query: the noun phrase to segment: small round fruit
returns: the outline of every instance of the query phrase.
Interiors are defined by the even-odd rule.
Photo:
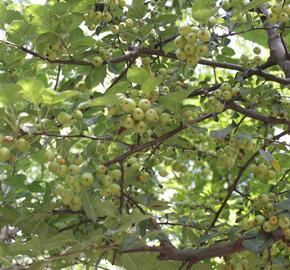
[[[111,194],[117,196],[119,196],[121,192],[121,188],[119,184],[113,183],[109,186],[110,191],[111,189]]]
[[[257,66],[261,65],[262,62],[262,58],[261,57],[257,55],[257,57],[256,55],[253,59],[253,63]]]
[[[271,222],[266,221],[262,226],[263,230],[268,233],[272,232],[273,230],[273,226],[269,223]]]
[[[115,169],[109,172],[109,173],[112,178],[116,180],[120,178],[121,176],[121,170],[117,169]]]
[[[108,187],[111,185],[112,181],[112,180],[111,176],[107,175],[103,175],[100,179],[100,183],[103,185],[101,186]]]
[[[285,12],[281,12],[281,13],[278,18],[278,21],[281,23],[287,23],[289,21],[289,17],[287,13]]]
[[[275,216],[270,216],[269,219],[269,223],[274,226],[277,225],[279,220],[277,216],[273,215]]]
[[[65,189],[63,185],[59,184],[55,187],[55,193],[57,196],[61,196],[61,195],[64,190]]]
[[[176,55],[179,60],[186,60],[187,59],[187,55],[184,51],[183,49],[179,49],[176,51]]]
[[[220,99],[221,98],[223,93],[221,89],[218,89],[214,91],[214,96],[218,99]]]
[[[224,10],[228,11],[230,9],[231,5],[229,1],[230,0],[223,0],[222,5],[221,5]]]
[[[145,115],[145,119],[150,122],[157,122],[159,119],[159,115],[157,113],[155,109],[150,109],[146,111]]]
[[[196,51],[196,46],[193,44],[189,44],[189,43],[184,46],[184,51],[187,55],[191,55],[191,56],[195,55]]]
[[[64,112],[62,112],[58,114],[57,119],[60,124],[67,124],[71,122],[71,117],[68,113]]]
[[[61,195],[62,202],[66,205],[68,205],[73,197],[73,193],[71,189],[64,189]]]
[[[189,33],[186,37],[186,41],[189,43],[195,43],[197,39],[197,34],[193,32]],[[181,48],[183,47],[178,47]]]
[[[192,31],[190,26],[184,25],[185,26],[181,26],[180,25],[179,30],[180,35],[185,37],[186,36]]]
[[[203,42],[209,42],[211,39],[211,35],[209,31],[205,29],[201,29],[197,34],[199,40]]]
[[[57,166],[56,172],[59,176],[64,177],[66,176],[67,172],[67,166],[65,165],[58,165],[58,168]]]
[[[126,6],[126,0],[118,0],[118,4],[120,8],[122,8]]]
[[[227,101],[231,100],[232,98],[232,93],[229,91],[224,91],[222,94],[223,99]]]
[[[79,110],[75,110],[74,112],[73,110],[72,117],[73,118],[75,118],[73,119],[79,120],[83,119],[83,113]]]
[[[0,150],[0,162],[4,162],[8,160],[10,157],[10,150],[6,147],[1,147]]]
[[[76,153],[75,155],[74,153],[71,159],[71,162],[74,164],[78,165],[82,164],[84,160],[81,154]]]
[[[57,162],[51,162],[48,167],[49,171],[53,173],[56,173],[57,171],[57,169],[59,165]]]
[[[135,123],[133,119],[129,116],[127,116],[122,122],[122,126],[125,128],[129,129],[133,128]]]
[[[111,27],[111,31],[114,35],[115,34],[119,33],[119,26],[118,25],[114,25]]]
[[[267,20],[270,24],[274,24],[277,23],[278,17],[276,14],[272,13],[270,13],[269,15],[268,13]]]
[[[44,153],[43,157],[45,161],[51,161],[55,160],[55,156],[54,152],[50,150],[46,150]]]
[[[120,22],[119,24],[119,28],[120,30],[124,30],[126,27],[126,23],[124,22]]]
[[[230,91],[231,89],[231,85],[229,83],[226,82],[222,83],[222,84],[220,88],[222,91]]]
[[[145,182],[150,178],[150,174],[147,172],[145,171],[141,173],[138,178],[140,182]]]
[[[271,6],[271,11],[276,14],[280,14],[282,12],[283,6],[281,4],[277,3]]]
[[[258,225],[263,225],[265,221],[265,220],[264,216],[260,215],[256,215],[255,218],[255,223]]]
[[[125,23],[127,28],[132,28],[134,25],[134,23],[132,19],[129,18],[125,20]]]
[[[162,113],[160,116],[160,120],[162,124],[166,125],[171,123],[172,121],[171,115],[167,113]]]
[[[254,47],[253,52],[258,55],[261,53],[261,49],[258,47]]]
[[[80,167],[74,164],[71,164],[68,168],[68,173],[72,175],[75,175],[79,173],[80,171]]]
[[[232,96],[236,96],[240,94],[240,88],[235,86],[236,87],[231,88],[231,90],[230,90],[232,94]]]
[[[136,107],[136,104],[134,100],[129,98],[125,98],[125,99],[121,101],[121,107],[124,112],[129,113],[133,111]]]
[[[15,145],[16,149],[22,152],[27,152],[30,148],[30,144],[26,139],[22,138],[18,139],[15,143]]]
[[[107,171],[107,170],[106,166],[102,165],[98,165],[96,169],[96,173],[100,175],[105,175]]]
[[[83,185],[85,187],[89,187],[93,184],[94,178],[92,174],[87,172],[88,173],[83,173],[80,178],[80,182],[82,186]]]
[[[95,56],[94,58],[93,56],[92,62],[95,67],[98,67],[102,65],[103,61],[103,59],[99,56]]]
[[[192,55],[188,57],[187,60],[187,64],[190,65],[195,65],[199,62],[199,58],[195,55]]]
[[[208,56],[207,55],[209,50],[207,45],[203,44],[204,45],[198,45],[196,49],[196,54],[202,57]]]
[[[74,183],[76,180],[75,176],[71,175],[67,175],[65,178],[65,182],[68,186],[72,187],[74,184]]]
[[[135,127],[135,131],[139,134],[144,134],[144,133],[147,129],[147,124],[143,121],[139,121],[137,125]]]
[[[144,117],[144,111],[140,108],[135,108],[132,113],[132,116],[134,120],[142,120]]]
[[[102,17],[105,22],[110,22],[112,20],[112,16],[111,13],[107,12],[105,12]]]
[[[280,229],[286,229],[290,227],[290,221],[288,217],[282,217],[280,218],[279,219],[278,225],[282,228]]]

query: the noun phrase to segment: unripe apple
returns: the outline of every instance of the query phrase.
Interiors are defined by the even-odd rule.
[[[125,23],[127,28],[132,28],[134,25],[134,23],[132,19],[129,18],[125,20]]]
[[[262,61],[262,58],[258,55],[253,58],[253,63],[257,66],[261,65]]]
[[[290,14],[290,5],[285,4],[283,8],[283,11],[287,13],[289,16]]]
[[[119,184],[113,183],[109,186],[110,191],[111,189],[111,194],[117,196],[119,196],[121,192],[121,188]]]
[[[126,23],[124,22],[120,22],[119,25],[119,29],[122,30],[126,29]]]
[[[263,230],[268,233],[272,232],[274,228],[270,223],[271,222],[266,221],[262,226]]]
[[[146,182],[148,179],[149,181],[150,175],[148,172],[145,171],[141,173],[138,178],[140,182]]]
[[[115,169],[109,172],[109,173],[112,178],[116,180],[120,178],[121,176],[121,170],[117,169]]]
[[[122,126],[128,129],[129,129],[133,128],[135,123],[133,119],[129,116],[127,116],[122,122]]]
[[[124,8],[126,5],[126,0],[118,0],[118,4],[120,8]]]
[[[81,154],[77,153],[75,155],[74,153],[71,159],[72,163],[78,165],[82,164],[83,162],[83,158]]]
[[[94,16],[97,21],[101,19],[103,17],[103,13],[100,11],[96,11],[94,15]]]
[[[186,60],[187,58],[187,54],[183,51],[185,50],[179,49],[176,51],[176,55],[179,60]]]
[[[231,85],[229,83],[226,82],[222,83],[222,84],[220,88],[222,91],[230,91],[231,89]]]
[[[68,168],[68,173],[72,175],[75,175],[79,173],[80,171],[80,167],[74,164],[71,164]]]
[[[191,32],[191,27],[186,25],[182,26],[181,27],[180,25],[179,30],[180,35],[185,37],[186,36]]]
[[[258,47],[254,47],[253,52],[258,55],[261,53],[261,49]]]
[[[224,91],[222,95],[223,99],[227,101],[232,99],[232,95],[230,91]]]
[[[111,185],[112,181],[112,180],[111,176],[107,175],[103,175],[100,179],[100,183],[105,187],[109,187]]]
[[[277,3],[271,6],[271,11],[276,14],[280,14],[282,11],[282,5],[279,3]]]
[[[62,112],[58,114],[57,119],[59,123],[65,125],[63,124],[67,124],[71,122],[71,117],[68,113],[64,112]]]
[[[277,225],[279,220],[277,216],[275,215],[271,216],[269,218],[269,223],[274,226]]]
[[[88,173],[83,173],[80,178],[80,181],[81,185],[85,186],[83,187],[88,187],[92,185],[94,180],[94,178],[92,174],[87,172]]]
[[[67,172],[67,166],[65,165],[58,165],[58,168],[57,166],[56,172],[59,176],[64,177],[66,176]]]
[[[186,37],[186,41],[189,43],[195,43],[197,39],[197,34],[194,32],[189,33]],[[182,48],[185,46],[181,47],[177,46],[177,47]]]
[[[272,13],[270,13],[269,15],[268,13],[267,20],[270,24],[274,24],[277,23],[278,17],[276,14]]]
[[[223,112],[224,110],[224,104],[220,102],[216,102],[214,105],[214,112],[219,113]]]
[[[51,161],[55,160],[55,156],[54,152],[50,150],[46,150],[44,153],[43,157],[45,161]]]
[[[202,57],[208,56],[207,55],[209,50],[207,45],[203,44],[204,45],[198,45],[196,49],[196,54]]]
[[[278,18],[278,21],[281,23],[287,23],[289,21],[289,17],[287,13],[285,12],[281,12]]]
[[[290,222],[289,217],[284,216],[284,217],[279,218],[279,220],[278,224],[281,228],[282,229],[286,229],[290,227]]]
[[[267,174],[268,170],[268,168],[264,163],[260,163],[257,167],[257,173],[259,173],[265,175],[263,174]]]
[[[263,225],[265,221],[265,220],[264,216],[260,215],[256,215],[255,218],[255,223],[258,225]]]
[[[96,169],[96,173],[100,175],[105,175],[107,171],[107,170],[106,166],[102,165],[98,165]]]
[[[121,103],[121,107],[124,112],[129,113],[133,111],[135,109],[136,105],[135,101],[134,100],[129,98],[126,98],[122,100]]]
[[[113,34],[117,34],[119,31],[119,26],[118,25],[114,25],[111,27],[111,31]]]
[[[221,89],[218,89],[214,91],[214,97],[218,99],[220,99],[221,98],[223,93]]]
[[[268,178],[270,179],[274,179],[276,176],[276,172],[273,170],[269,170],[267,173]]]
[[[81,208],[81,203],[78,203],[70,202],[69,206],[72,211],[79,211]]]
[[[172,121],[171,115],[167,113],[162,113],[160,116],[160,120],[162,124],[166,125],[171,123]]]
[[[211,39],[211,35],[209,31],[205,29],[201,29],[197,34],[199,40],[203,42],[209,42]]]
[[[147,124],[143,121],[139,121],[135,127],[135,131],[140,134],[144,134],[144,133],[147,129]]]
[[[4,162],[8,160],[10,157],[10,151],[9,149],[5,147],[1,147],[0,150],[0,162]]]
[[[228,11],[230,9],[231,5],[229,1],[227,0],[223,0],[222,3],[221,7],[225,10]]]
[[[187,43],[184,47],[184,51],[187,55],[191,55],[191,56],[195,55],[196,50],[196,46],[193,44],[188,43],[188,45]]]
[[[57,169],[59,165],[57,162],[51,162],[48,167],[49,171],[53,173],[56,173],[57,171]]]
[[[237,88],[236,86],[232,88],[231,87],[231,91],[230,89],[232,96],[236,96],[240,94],[240,90],[238,86]]]
[[[145,114],[145,119],[150,122],[157,122],[159,120],[159,116],[156,111],[155,109],[150,109],[146,111]]]
[[[190,65],[195,65],[199,62],[199,58],[195,55],[192,55],[188,57],[187,60],[187,64]]]
[[[102,65],[103,61],[103,60],[100,56],[96,56],[92,58],[92,62],[95,67],[98,67]]]
[[[75,176],[71,175],[67,175],[65,178],[65,184],[66,182],[67,186],[72,187],[74,183],[76,180]]]
[[[71,189],[64,189],[61,195],[62,202],[66,205],[69,205],[71,200],[73,196],[73,193]]]
[[[132,113],[132,116],[134,120],[142,120],[144,117],[144,111],[140,108],[135,108]]]
[[[63,185],[59,184],[55,187],[55,193],[57,196],[61,196],[61,195],[64,190],[65,189]]]
[[[112,16],[111,13],[107,12],[105,12],[102,17],[102,19],[106,22],[110,22],[112,20]]]
[[[83,119],[83,113],[79,110],[74,110],[72,114],[72,118],[77,119],[75,120],[79,120]]]

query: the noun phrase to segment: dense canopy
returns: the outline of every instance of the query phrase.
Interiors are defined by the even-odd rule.
[[[290,77],[290,1],[249,0],[158,0],[154,1],[140,0],[64,0],[24,1],[2,0],[0,4],[0,225],[0,269],[49,269],[200,270],[246,270],[265,269],[281,270],[290,268],[290,155],[290,97],[289,93]]]

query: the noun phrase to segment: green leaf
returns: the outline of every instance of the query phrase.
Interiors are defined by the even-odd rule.
[[[83,108],[99,106],[103,106],[114,105],[119,104],[119,99],[117,95],[113,94],[111,95],[104,95],[100,97],[96,98],[92,100],[87,103],[84,103],[79,107]]]
[[[71,230],[67,230],[56,235],[51,238],[43,240],[42,241],[42,246],[44,250],[50,250],[59,248],[67,244],[75,241],[73,236],[73,232]]]
[[[5,183],[12,187],[17,188],[27,189],[27,187],[25,183],[26,177],[25,175],[21,174],[16,174],[18,175],[11,176],[5,179]]]
[[[192,91],[193,90],[180,90],[182,91],[178,91],[165,95],[167,96],[161,96],[159,99],[160,104],[162,105],[168,110],[175,113],[178,113],[181,107],[181,105],[182,101],[188,97]]]
[[[0,84],[0,104],[8,106],[12,106],[20,99],[20,95],[21,87],[18,85],[10,83],[2,83],[4,84]]]
[[[105,78],[106,74],[106,67],[107,66],[103,65],[102,66],[94,68],[91,71],[87,76],[85,80],[85,83],[88,89],[90,89],[98,85],[98,84],[103,82]]]
[[[47,6],[34,4],[36,5],[31,5],[27,7],[24,11],[24,18],[27,23],[31,25],[35,26],[35,33],[40,34],[48,32],[53,32],[56,25],[52,18],[54,18],[49,14]]]
[[[30,270],[40,270],[45,269],[45,268],[47,264],[47,262],[45,261],[38,261],[33,263],[29,266],[30,267],[26,269]]]
[[[138,67],[132,67],[134,68],[130,68],[127,73],[127,79],[131,82],[136,83],[142,85],[146,80],[151,79],[152,76],[146,69]]]
[[[94,198],[92,194],[87,192],[85,188],[83,188],[81,194],[81,199],[83,208],[88,218],[89,218],[94,221],[96,221],[97,217],[96,211],[94,207],[95,203],[95,202]]]
[[[48,105],[52,105],[60,103],[66,101],[66,100],[76,96],[80,94],[79,93],[78,91],[69,90],[61,92],[57,92],[53,90],[47,89],[43,92],[43,103]]]
[[[223,129],[218,130],[214,130],[210,132],[210,136],[214,137],[215,138],[221,139],[224,138],[231,133],[234,128],[236,127],[236,123],[233,121],[229,126]]]
[[[249,11],[254,9],[263,4],[270,2],[270,0],[252,0],[252,1],[248,3],[245,5],[239,5],[238,10],[237,8],[236,14],[240,14],[241,13],[243,14]]]
[[[131,17],[139,18],[139,19],[143,18],[143,17],[146,13],[146,7],[144,3],[144,0],[136,0],[132,1],[133,5],[132,6],[129,10],[128,15]]]
[[[272,160],[275,160],[271,153],[267,152],[262,149],[260,149],[259,152],[266,161],[270,163],[274,161]]]
[[[146,80],[142,83],[142,88],[141,88],[144,93],[146,93],[150,92],[156,88],[154,87],[157,87],[162,81],[162,79],[155,77],[152,76],[152,77]]]
[[[23,79],[16,83],[22,87],[21,94],[23,98],[37,105],[38,105],[43,102],[42,98],[43,92],[45,88],[45,87],[41,81],[33,79]]]
[[[4,28],[3,27],[6,21],[7,15],[7,10],[5,6],[1,3],[0,4],[0,28]]]

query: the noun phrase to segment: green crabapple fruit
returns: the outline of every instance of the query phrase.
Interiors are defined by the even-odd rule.
[[[55,156],[54,152],[50,150],[46,150],[44,153],[43,157],[45,161],[51,161],[55,160]]]
[[[10,157],[10,151],[9,149],[5,147],[1,147],[0,150],[0,162],[4,162],[8,160]]]
[[[211,35],[209,31],[205,29],[201,29],[197,34],[198,39],[203,42],[209,42],[211,38]]]
[[[67,124],[71,122],[71,117],[68,113],[64,112],[62,112],[58,114],[57,119],[60,124]]]
[[[87,172],[85,173],[83,173],[80,178],[80,182],[82,186],[87,187],[91,186],[93,184],[94,178],[92,174]]]
[[[136,107],[136,104],[134,100],[129,98],[126,98],[122,100],[121,103],[121,107],[124,112],[129,113],[133,111]]]
[[[132,116],[134,120],[142,120],[144,117],[144,111],[140,108],[135,108],[132,113]]]

